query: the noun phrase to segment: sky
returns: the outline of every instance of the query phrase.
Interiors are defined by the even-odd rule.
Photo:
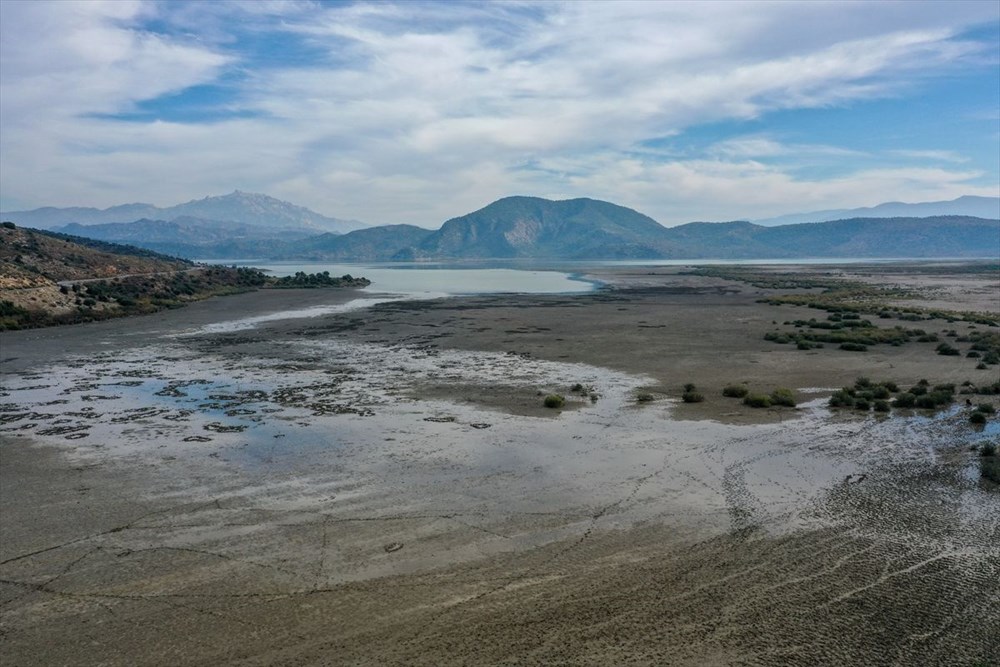
[[[296,0],[169,1],[141,0],[3,0],[0,4],[0,210],[53,206],[108,206],[137,201],[163,206],[238,190],[268,194],[331,216],[381,224],[408,223],[432,228],[507,195],[603,199],[641,211],[668,226],[699,220],[759,219],[789,213],[876,205],[888,201],[937,201],[965,195],[1000,196],[1000,1],[625,2],[316,2]]]

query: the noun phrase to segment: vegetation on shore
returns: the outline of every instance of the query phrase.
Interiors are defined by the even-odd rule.
[[[293,276],[276,278],[252,268],[196,265],[190,262],[127,246],[18,227],[6,222],[0,228],[0,331],[86,322],[159,311],[210,297],[270,287],[281,288],[358,287],[370,285],[368,280],[351,276],[333,277],[327,272],[308,274],[300,272]]]
[[[308,274],[300,271],[291,276],[287,276],[276,278],[270,278],[266,285],[267,287],[282,288],[312,288],[341,287],[364,287],[370,285],[370,281],[363,277],[356,278],[348,274],[338,277],[331,276],[328,270],[318,273]]]

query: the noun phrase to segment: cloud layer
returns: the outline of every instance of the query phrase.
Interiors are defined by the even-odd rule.
[[[163,205],[238,188],[272,194],[338,217],[353,217],[377,223],[408,222],[431,226],[512,193],[556,197],[591,196],[632,206],[670,225],[695,219],[757,218],[800,210],[865,206],[888,200],[919,201],[997,192],[995,167],[964,154],[943,131],[937,141],[907,137],[871,149],[843,145],[822,132],[790,132],[782,120],[812,110],[838,110],[844,119],[873,100],[925,99],[941,79],[996,75],[996,3],[750,3],[422,3],[329,5],[306,2],[6,2],[0,3],[2,74],[0,78],[0,179],[4,208],[50,205],[105,205],[140,200]]]

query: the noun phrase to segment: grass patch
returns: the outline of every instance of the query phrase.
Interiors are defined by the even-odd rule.
[[[724,397],[741,398],[746,397],[750,390],[746,386],[740,385],[728,385],[721,390]]]
[[[563,407],[565,403],[565,400],[563,396],[558,394],[550,394],[544,397],[543,403],[546,408],[554,409],[558,409]]]
[[[754,408],[766,408],[771,407],[772,404],[770,396],[762,394],[749,394],[743,399],[743,403],[748,406]]]

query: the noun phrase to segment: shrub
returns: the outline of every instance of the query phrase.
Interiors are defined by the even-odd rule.
[[[838,348],[842,350],[849,351],[863,352],[867,351],[867,346],[861,344],[853,343],[842,343]]]
[[[988,369],[988,365],[983,362],[979,362],[976,367],[977,370],[981,370]]]
[[[910,408],[914,407],[917,396],[915,394],[908,392],[905,392],[898,394],[893,403],[893,406],[899,408]]]
[[[997,451],[997,447],[992,443],[984,443],[980,448],[979,452],[982,457],[991,457],[996,455]]]
[[[856,400],[854,405],[855,409],[862,410],[866,411],[870,409],[870,405],[869,400],[863,399]]]
[[[996,411],[993,405],[989,403],[979,403],[976,408],[977,411],[986,414],[992,414]]]
[[[870,379],[866,377],[862,376],[857,378],[855,382],[855,387],[860,389],[872,387],[872,383]]]
[[[793,392],[789,389],[785,388],[777,388],[772,392],[770,397],[772,404],[789,407],[795,407],[796,404]]]
[[[696,387],[693,383],[686,383],[683,387],[684,392],[691,392],[695,391]]]
[[[961,351],[957,349],[946,343],[942,343],[936,347],[938,355],[953,356],[959,356]]]
[[[923,409],[934,409],[952,402],[953,398],[951,393],[940,391],[935,391],[917,397],[915,403],[915,407]]]
[[[976,411],[971,414],[969,419],[972,424],[981,425],[987,423],[987,418],[985,414],[981,412]]]
[[[655,397],[651,393],[647,392],[639,392],[636,396],[636,400],[641,403],[654,401]]]
[[[966,355],[967,358],[980,358],[981,354],[978,352],[974,350],[970,350]]]
[[[850,394],[843,390],[839,390],[833,394],[829,400],[829,405],[832,407],[853,407],[855,399]]]
[[[704,401],[704,397],[701,393],[694,391],[687,391],[682,394],[682,398],[683,402],[688,403],[695,403]]]
[[[876,400],[873,405],[873,409],[877,412],[885,413],[890,412],[891,408],[889,403],[885,400]]]
[[[580,383],[576,383],[571,387],[570,391],[574,393],[584,393],[585,391],[584,386]]]
[[[564,397],[558,394],[550,394],[545,397],[543,402],[545,407],[548,408],[557,409],[563,407],[565,401]]]
[[[768,395],[754,394],[748,394],[743,401],[744,404],[754,408],[767,408],[771,406],[771,399]]]
[[[727,397],[744,398],[749,392],[747,387],[740,385],[727,385],[722,391],[723,395]]]
[[[875,387],[871,392],[874,399],[883,400],[889,398],[891,394],[890,390],[884,386],[879,386]]]
[[[899,391],[899,387],[895,382],[891,381],[885,381],[880,384],[891,392],[895,393]]]

